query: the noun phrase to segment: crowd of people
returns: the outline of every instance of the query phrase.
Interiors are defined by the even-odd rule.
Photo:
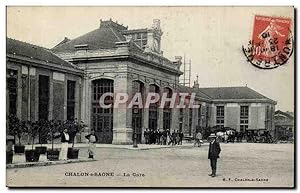
[[[171,133],[169,129],[163,130],[162,131],[159,129],[156,130],[147,128],[144,132],[145,144],[149,144],[166,145],[182,145],[182,141],[184,136],[183,132],[181,132],[178,130]]]

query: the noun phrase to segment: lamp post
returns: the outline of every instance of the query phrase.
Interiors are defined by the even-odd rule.
[[[134,127],[134,131],[132,132],[134,132],[133,147],[134,148],[138,148],[137,141],[137,140],[136,125],[133,125]],[[137,106],[134,106],[133,109],[133,114],[135,115],[139,113],[139,110]],[[134,123],[135,124],[135,120]]]

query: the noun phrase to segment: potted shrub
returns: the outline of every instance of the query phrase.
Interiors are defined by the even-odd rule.
[[[51,142],[51,149],[47,151],[47,159],[51,161],[55,161],[59,160],[59,153],[60,153],[59,149],[54,149],[54,140],[56,137],[56,133],[61,131],[62,127],[63,127],[63,123],[60,121],[51,120],[49,123],[48,135],[47,136],[48,138]]]
[[[26,132],[31,138],[31,149],[29,150],[25,150],[25,157],[27,162],[35,162],[39,161],[39,158],[40,154],[33,148],[34,146],[34,142],[36,135],[37,137],[38,131],[38,122],[31,122],[29,121],[28,120],[26,129],[27,128]]]
[[[74,148],[75,140],[75,136],[76,138],[77,133],[81,132],[83,128],[87,127],[86,126],[83,122],[83,121],[78,122],[76,118],[75,120],[67,120],[64,126],[68,129],[68,133],[70,137],[70,141],[72,142],[72,147],[70,148],[68,148],[68,153],[67,155],[68,159],[78,159],[79,150],[78,148]]]
[[[38,122],[38,133],[40,146],[35,147],[36,152],[40,154],[46,154],[47,150],[47,146],[43,146],[42,144],[46,144],[47,142],[47,135],[49,131],[48,132],[50,125],[50,124],[48,120],[42,120]]]
[[[14,142],[14,136],[10,135],[6,136],[6,164],[11,164],[13,160],[13,147],[12,149]]]
[[[8,134],[14,136],[14,137],[17,136],[18,140],[18,144],[16,144],[14,145],[14,149],[15,153],[24,153],[25,149],[25,146],[21,144],[21,138],[24,133],[25,126],[25,122],[21,122],[18,118],[18,117],[14,115],[10,115],[8,118]]]

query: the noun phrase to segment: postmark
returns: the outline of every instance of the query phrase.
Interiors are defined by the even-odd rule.
[[[246,57],[248,62],[259,68],[264,69],[273,69],[285,64],[286,64],[293,52],[293,38],[291,28],[292,24],[292,20],[288,18],[273,17],[265,16],[260,16],[256,15],[254,21],[253,31],[252,35],[252,39],[248,41],[246,45],[242,46],[243,52]]]

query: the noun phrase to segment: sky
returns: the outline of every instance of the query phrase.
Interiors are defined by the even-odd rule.
[[[247,86],[272,99],[278,102],[275,109],[285,111],[293,111],[294,107],[294,53],[286,64],[275,69],[269,70],[260,69],[250,64],[246,59],[242,51],[242,46],[246,44],[251,39],[255,15],[269,16],[289,18],[294,19],[294,11],[292,7],[7,7],[7,36],[16,39],[48,48],[51,48],[66,37],[72,39],[98,28],[100,24],[100,19],[105,20],[111,19],[127,26],[131,29],[151,27],[153,19],[160,19],[163,33],[161,45],[164,56],[173,61],[175,56],[185,56],[187,60],[191,59],[192,65],[191,77],[193,82],[198,74],[200,87]]]

